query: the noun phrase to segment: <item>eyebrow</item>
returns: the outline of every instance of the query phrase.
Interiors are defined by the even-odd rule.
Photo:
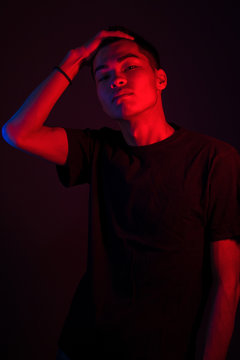
[[[126,54],[122,56],[117,58],[117,62],[119,63],[126,59],[127,58],[132,57],[136,58],[141,59],[138,55],[131,53],[127,53],[129,54]],[[104,64],[105,65],[101,65],[96,68],[94,72],[95,75],[97,71],[104,68],[107,68],[108,66]]]

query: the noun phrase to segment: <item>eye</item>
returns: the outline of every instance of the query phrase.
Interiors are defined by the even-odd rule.
[[[132,67],[133,69],[137,67],[136,65],[131,65],[127,67],[125,71],[130,69],[130,71]]]
[[[131,65],[127,67],[124,71],[132,70],[133,69],[137,67],[136,65]],[[99,82],[100,82],[109,78],[109,75],[106,75],[102,77],[97,80]]]
[[[104,76],[99,79],[98,78],[98,82],[100,82],[108,78],[110,76],[106,75]]]

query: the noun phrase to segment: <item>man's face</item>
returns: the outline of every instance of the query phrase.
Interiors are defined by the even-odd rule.
[[[121,40],[108,45],[99,50],[94,60],[93,67],[95,74],[95,78],[97,93],[98,97],[103,109],[111,118],[128,119],[128,117],[136,115],[145,111],[150,108],[155,106],[161,94],[159,85],[158,70],[154,71],[149,62],[147,55],[140,51],[137,44],[130,40]],[[119,93],[126,93],[130,94],[118,98],[113,101],[113,97]],[[123,57],[132,53],[133,56]],[[163,70],[159,70],[161,71],[165,74]]]

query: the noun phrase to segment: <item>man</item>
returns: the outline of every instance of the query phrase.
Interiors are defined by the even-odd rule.
[[[60,180],[66,186],[90,183],[88,260],[86,272],[80,283],[75,295],[59,341],[59,359],[95,359],[96,355],[111,359],[188,359],[225,360],[233,330],[236,310],[239,298],[239,262],[240,211],[239,204],[240,158],[235,148],[220,140],[184,129],[174,122],[167,123],[163,109],[161,95],[167,84],[167,77],[160,65],[156,49],[138,35],[122,27],[112,28],[99,33],[85,45],[69,52],[58,68],[33,92],[20,109],[3,127],[3,137],[12,145],[56,163]],[[91,64],[98,97],[104,111],[119,124],[121,132],[105,127],[98,130],[88,129],[52,128],[42,125],[55,103],[85,62]]]

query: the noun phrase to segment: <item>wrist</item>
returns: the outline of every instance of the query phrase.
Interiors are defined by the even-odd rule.
[[[73,49],[69,51],[65,57],[58,66],[64,71],[71,80],[76,76],[80,68],[80,67],[86,58],[86,52],[84,48],[82,47],[79,49]]]
[[[65,71],[62,70],[64,69],[60,68],[62,67],[56,66],[52,69],[55,70],[61,73],[68,81],[70,85],[72,85],[72,81],[71,79]]]
[[[83,60],[81,61],[77,61],[79,62],[69,64],[69,61],[63,62],[58,65],[68,76],[71,80],[73,80],[79,71],[81,65]]]

